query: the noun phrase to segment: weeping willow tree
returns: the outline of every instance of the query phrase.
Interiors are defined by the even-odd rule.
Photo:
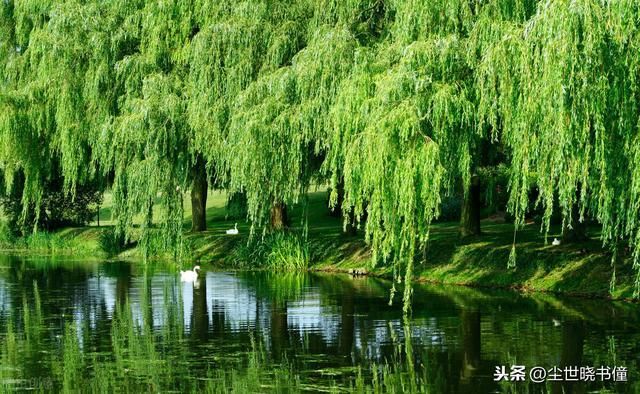
[[[135,217],[142,217],[141,227],[142,231],[141,242],[145,251],[150,239],[148,229],[152,225],[154,204],[158,198],[162,209],[163,243],[166,248],[180,251],[183,211],[183,190],[191,186],[190,177],[198,159],[198,152],[193,147],[193,133],[187,121],[185,89],[186,63],[186,50],[193,31],[190,2],[178,1],[161,2],[141,2],[138,8],[123,10],[123,21],[114,37],[134,43],[115,59],[113,84],[118,92],[118,106],[103,124],[96,142],[95,160],[108,172],[113,174],[114,211],[118,221],[117,229],[130,237]]]
[[[100,35],[105,33],[98,20],[99,14],[96,7],[62,2],[19,2],[3,1],[2,6],[2,43],[3,59],[0,126],[0,138],[3,144],[0,160],[7,186],[11,188],[15,174],[23,174],[22,200],[25,219],[28,210],[34,210],[37,218],[46,180],[61,175],[64,181],[64,189],[73,198],[77,185],[93,177],[92,169],[85,164],[90,160],[90,149],[88,141],[91,128],[104,112],[104,105],[109,99],[108,95],[97,97],[91,77],[99,79],[102,75],[89,65],[88,59],[100,51]],[[88,48],[82,44],[88,41],[96,42],[95,48]]]
[[[185,74],[184,50],[192,33],[190,2],[171,1],[159,3],[122,1],[109,3],[97,2],[52,2],[46,5],[36,2],[2,3],[11,11],[3,13],[14,20],[14,55],[19,65],[8,69],[9,81],[15,85],[3,102],[10,106],[2,122],[7,144],[2,164],[6,175],[19,170],[25,172],[24,201],[38,203],[51,161],[59,162],[66,188],[72,199],[77,183],[97,174],[113,179],[114,202],[119,231],[131,237],[134,217],[142,216],[142,244],[146,245],[153,205],[158,197],[162,199],[166,217],[164,223],[167,246],[174,247],[180,238],[182,219],[182,196],[180,190],[185,189],[197,152],[192,149],[191,132],[186,121],[183,79]]]
[[[306,188],[313,173],[317,171],[322,153],[318,138],[324,131],[324,121],[339,80],[348,73],[356,41],[347,28],[335,25],[338,5],[325,9],[310,2],[281,3],[253,4],[254,8],[234,7],[234,16],[214,26],[213,34],[224,30],[225,35],[205,36],[208,52],[202,64],[192,70],[203,69],[196,80],[199,84],[203,79],[215,81],[211,89],[204,89],[205,98],[193,106],[196,120],[211,119],[199,128],[209,149],[203,148],[220,168],[230,191],[246,193],[249,219],[258,226],[268,223],[276,230],[286,226],[286,205],[297,202]]]
[[[634,267],[638,268],[640,249],[639,140],[638,77],[640,73],[638,51],[640,43],[639,36],[640,5],[632,1],[611,2],[593,0],[551,1],[540,4],[534,16],[522,26],[506,26],[500,38],[489,47],[478,71],[482,97],[479,111],[483,121],[501,131],[500,137],[512,152],[510,188],[510,206],[520,224],[526,211],[529,188],[533,185],[539,190],[538,204],[545,210],[543,229],[548,232],[554,201],[559,205],[566,228],[590,215],[602,223],[602,239],[616,250],[619,241],[628,241],[633,248]],[[636,296],[639,283],[636,279]]]
[[[408,283],[411,279],[416,252],[426,244],[432,220],[438,216],[442,193],[453,188],[455,181],[461,179],[466,186],[470,183],[472,161],[478,137],[474,110],[475,88],[472,71],[468,61],[468,32],[473,25],[473,12],[468,2],[406,2],[388,2],[385,20],[391,21],[384,39],[378,45],[368,47],[357,56],[357,64],[349,78],[342,85],[331,111],[332,129],[327,165],[332,173],[332,185],[338,185],[340,173],[344,178],[345,195],[344,206],[354,209],[357,219],[367,213],[365,237],[371,243],[374,253],[373,260],[392,263],[398,279],[403,276]],[[405,301],[411,296],[411,286],[405,286]]]
[[[341,198],[345,224],[364,218],[365,238],[371,243],[375,261],[393,265],[397,278],[411,279],[416,254],[425,246],[431,222],[438,216],[442,198],[463,184],[467,222],[478,223],[478,189],[487,148],[504,150],[509,176],[509,210],[515,214],[517,226],[523,224],[532,188],[537,190],[539,206],[544,210],[543,231],[549,232],[552,207],[559,206],[567,232],[589,217],[603,224],[603,240],[616,249],[621,242],[631,243],[637,268],[640,257],[640,164],[638,100],[640,6],[636,1],[576,0],[496,0],[482,1],[406,0],[186,1],[4,1],[0,2],[0,168],[9,187],[15,174],[23,174],[25,210],[39,203],[45,179],[55,170],[61,173],[70,196],[84,180],[100,175],[112,180],[119,230],[132,237],[134,218],[142,217],[143,245],[147,242],[154,204],[161,202],[166,247],[180,248],[183,191],[191,187],[195,229],[203,229],[208,181],[214,173],[216,185],[247,196],[248,217],[254,225],[284,226],[286,206],[298,202],[314,179],[331,182],[333,205]],[[405,299],[412,293],[407,285]]]
[[[309,45],[294,57],[291,66],[282,67],[264,75],[246,89],[239,98],[231,120],[228,144],[229,154],[225,162],[229,169],[231,189],[242,190],[247,193],[249,217],[258,224],[263,223],[266,217],[270,215],[271,223],[276,228],[282,225],[282,213],[278,212],[284,204],[296,203],[306,188],[313,173],[313,159],[321,154],[317,137],[323,131],[328,106],[341,76],[347,74],[354,50],[355,40],[347,30],[329,29],[319,33],[311,39]]]
[[[41,183],[49,172],[51,151],[48,143],[53,127],[50,109],[43,105],[41,99],[36,103],[28,96],[32,90],[25,87],[29,71],[25,53],[28,49],[29,39],[32,32],[42,28],[48,6],[37,7],[35,3],[30,18],[26,17],[24,9],[11,2],[2,2],[0,17],[1,34],[0,41],[0,122],[0,163],[5,186],[8,192],[13,186],[14,178],[22,172],[24,179],[23,206],[26,211],[32,204],[39,202],[42,197]],[[27,3],[22,6],[28,7]]]
[[[198,31],[190,48],[190,71],[188,79],[190,95],[188,106],[189,122],[195,133],[195,145],[204,153],[211,171],[216,173],[218,184],[228,188],[231,180],[227,159],[233,154],[245,154],[243,147],[228,145],[231,120],[236,99],[245,89],[261,75],[288,63],[302,45],[302,38],[306,27],[296,3],[266,2],[241,2],[234,5],[226,3],[202,3],[197,19]],[[245,192],[239,188],[231,192]]]

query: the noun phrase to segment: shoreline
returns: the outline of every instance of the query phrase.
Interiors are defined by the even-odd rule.
[[[422,284],[463,287],[475,289],[498,290],[504,290],[517,292],[522,294],[529,293],[535,293],[548,294],[558,296],[564,296],[574,298],[609,301],[613,302],[640,303],[640,299],[628,297],[624,298],[615,298],[610,295],[584,292],[558,291],[534,288],[518,284],[506,285],[497,285],[462,282],[446,282],[431,279],[427,277],[419,277],[412,280],[412,284]],[[392,280],[391,276],[387,274],[378,274],[371,272],[360,273],[353,275],[349,270],[327,267],[321,268],[309,268],[310,272],[334,273],[339,274],[348,274],[357,277],[372,277],[387,280]]]
[[[463,241],[451,236],[455,229],[455,223],[434,224],[433,235],[420,261],[415,264],[413,282],[481,288],[513,290],[523,293],[537,292],[574,297],[638,303],[639,299],[633,297],[635,276],[630,261],[622,261],[615,266],[616,281],[614,292],[609,292],[612,274],[611,257],[596,238],[584,244],[555,246],[544,244],[542,235],[529,229],[520,231],[518,235],[522,240],[516,245],[518,262],[515,269],[507,269],[506,264],[511,246],[507,240],[514,236],[506,224],[484,224],[485,235]],[[0,253],[29,257],[60,258],[76,261],[142,261],[141,251],[134,246],[112,255],[101,250],[99,242],[100,233],[109,227],[85,227],[68,229],[38,237],[47,241],[37,244],[21,238],[12,248],[0,244]],[[370,251],[360,236],[344,236],[338,231],[314,230],[303,244],[309,249],[308,271],[347,273],[358,271],[357,276],[363,275],[391,279],[391,266],[372,267]],[[247,236],[228,238],[213,229],[202,233],[186,234],[185,239],[190,246],[189,255],[180,263],[167,253],[152,254],[148,260],[175,263],[182,266],[198,263],[221,269],[246,270],[274,270],[256,265],[254,261],[232,261],[246,242]]]

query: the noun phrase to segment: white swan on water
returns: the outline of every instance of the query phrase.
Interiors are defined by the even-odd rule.
[[[196,265],[193,269],[193,270],[184,271],[180,270],[181,277],[181,281],[186,282],[194,282],[197,280],[198,274],[199,269],[200,271],[200,266]]]
[[[226,234],[229,235],[237,235],[239,232],[237,228],[237,223],[235,223],[234,229],[230,229],[226,230]]]

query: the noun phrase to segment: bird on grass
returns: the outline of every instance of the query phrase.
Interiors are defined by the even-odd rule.
[[[561,241],[556,238],[554,238],[553,242],[552,240],[552,245],[555,246],[557,246],[561,244]]]
[[[193,270],[182,271],[181,269],[180,273],[181,277],[181,281],[186,282],[194,282],[197,280],[198,276],[198,271],[200,270],[200,266],[196,265],[193,269]]]
[[[239,232],[237,228],[237,223],[235,223],[234,229],[230,229],[226,230],[226,234],[229,235],[235,235],[239,234]]]

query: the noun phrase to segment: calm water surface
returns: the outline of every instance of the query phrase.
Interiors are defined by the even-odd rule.
[[[369,278],[352,278],[348,275],[202,271],[197,284],[179,283],[179,274],[171,266],[106,262],[88,263],[0,256],[0,338],[2,342],[0,374],[2,390],[77,391],[262,391],[388,390],[446,393],[523,392],[639,392],[640,305],[458,287],[416,286],[412,317],[403,319],[401,302],[389,303],[390,282]],[[494,382],[495,366],[542,366],[626,366],[628,383],[568,383]]]

